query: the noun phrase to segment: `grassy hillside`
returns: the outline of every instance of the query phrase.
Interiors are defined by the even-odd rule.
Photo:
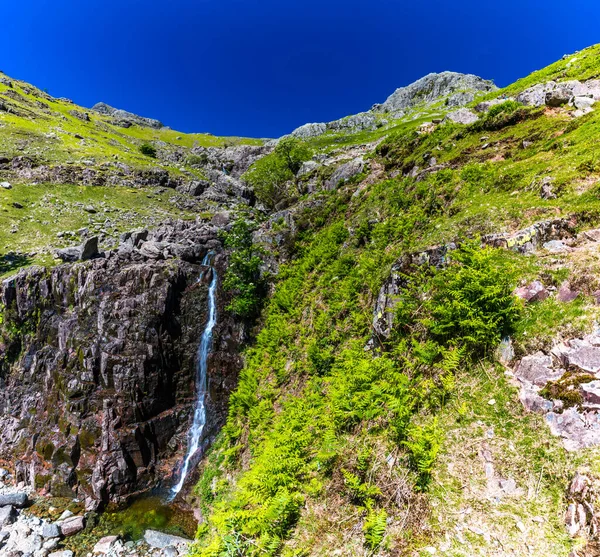
[[[574,472],[583,465],[598,473],[596,448],[568,454],[538,415],[525,413],[504,367],[497,362],[495,348],[506,335],[513,339],[517,356],[552,347],[552,342],[591,331],[598,312],[591,294],[598,286],[598,250],[558,254],[543,251],[532,256],[478,246],[483,234],[515,231],[546,218],[567,217],[579,231],[598,226],[600,214],[599,110],[575,120],[569,108],[533,110],[508,101],[469,126],[444,123],[430,133],[416,133],[421,121],[407,122],[385,138],[370,155],[371,167],[384,167],[385,175],[373,183],[366,171],[334,191],[308,195],[295,210],[298,232],[291,250],[294,256],[280,271],[273,296],[267,302],[256,343],[248,349],[239,387],[232,397],[228,423],[203,465],[196,492],[204,517],[194,554],[204,557],[235,555],[331,556],[378,555],[566,555],[581,542],[571,540],[564,529],[565,491]],[[374,301],[394,262],[402,255],[450,241],[463,243],[444,270],[417,269],[400,301],[392,337],[380,350],[364,349],[370,339]],[[525,305],[511,294],[517,285],[538,278],[553,287],[568,279],[582,285],[582,294],[574,303],[562,304],[551,298],[542,303]],[[548,78],[594,78],[598,46],[578,54],[579,62],[564,60],[504,90],[511,94]],[[489,483],[489,466],[514,488],[499,491]],[[541,199],[542,179],[549,179],[556,199]]]
[[[117,125],[114,119],[54,97],[28,84],[0,74],[0,182],[9,182],[13,189],[0,188],[0,277],[28,264],[52,264],[54,248],[81,242],[79,230],[87,227],[90,233],[103,234],[103,247],[111,247],[122,231],[151,226],[169,218],[190,219],[207,210],[187,195],[162,187],[141,187],[132,179],[123,187],[102,184],[82,185],[80,176],[88,170],[102,176],[120,172],[124,168],[130,173],[162,170],[175,177],[190,180],[203,178],[203,173],[190,151],[192,147],[222,147],[228,145],[261,145],[262,140],[218,137],[208,134],[184,134],[168,128],[157,129],[134,124],[129,127]],[[59,177],[50,183],[21,175],[14,177],[13,165],[22,159],[23,167],[46,168],[48,175],[55,171]],[[157,151],[156,158],[142,154],[141,145],[150,145]]]

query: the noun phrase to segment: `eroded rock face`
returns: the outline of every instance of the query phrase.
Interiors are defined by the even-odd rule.
[[[407,86],[398,89],[381,105],[377,107],[378,111],[393,112],[407,109],[424,102],[430,102],[447,95],[454,99],[453,106],[458,106],[456,93],[472,92],[489,92],[497,89],[492,82],[474,75],[451,72],[443,72],[438,74],[432,73]],[[460,100],[466,100],[465,96]]]
[[[520,387],[520,399],[525,408],[531,411],[543,413],[552,433],[562,438],[566,450],[574,450],[600,445],[600,338],[596,333],[581,339],[576,339],[554,346],[549,355],[542,352],[523,357],[515,366],[513,372]]]
[[[186,447],[186,435],[195,401],[196,353],[207,313],[207,285],[198,280],[202,269],[199,263],[209,249],[216,253],[214,264],[222,277],[226,263],[213,226],[171,222],[152,234],[142,231],[125,235],[120,249],[87,262],[63,265],[50,270],[35,266],[3,282],[0,294],[5,317],[0,346],[0,458],[19,463],[15,471],[17,479],[57,495],[78,496],[92,508],[99,502],[117,501],[168,479]],[[213,436],[226,417],[228,393],[234,388],[241,363],[237,351],[242,332],[226,315],[224,293],[218,292],[219,315],[209,367],[209,407],[206,437]],[[144,246],[154,246],[159,254],[145,255]]]

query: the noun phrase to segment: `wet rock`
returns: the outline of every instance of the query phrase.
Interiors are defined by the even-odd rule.
[[[517,288],[513,294],[528,303],[537,302],[542,301],[548,298],[549,294],[546,289],[540,281],[535,281],[524,287]]]
[[[29,496],[25,493],[20,493],[18,492],[16,493],[0,494],[0,507],[8,506],[12,506],[19,509],[28,506],[29,502]]]
[[[79,516],[74,516],[76,517],[71,517],[63,521],[60,527],[61,534],[66,537],[72,536],[82,531],[85,526],[85,522],[83,517]]]

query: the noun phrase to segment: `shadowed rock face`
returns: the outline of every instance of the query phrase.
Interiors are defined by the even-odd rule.
[[[207,285],[198,281],[202,268],[198,263],[209,248],[218,252],[214,262],[222,277],[226,261],[212,228],[170,224],[149,237],[138,232],[135,243],[127,236],[121,249],[84,263],[62,265],[50,271],[37,266],[4,281],[0,291],[6,325],[0,338],[0,456],[17,464],[17,478],[53,493],[85,498],[91,509],[99,502],[118,501],[169,478],[186,448],[186,436],[195,401],[196,353],[207,313]],[[226,315],[224,293],[218,292],[219,315],[209,367],[209,421],[204,435],[210,440],[225,420],[229,392],[234,388],[241,363],[237,351],[243,331]],[[160,257],[144,257],[142,247],[160,243]],[[173,243],[174,236],[183,242],[187,238],[190,246]]]

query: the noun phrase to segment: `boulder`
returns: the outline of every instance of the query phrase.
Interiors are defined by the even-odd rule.
[[[546,101],[546,95],[555,88],[556,84],[555,82],[547,82],[549,83],[537,84],[530,88],[529,88],[517,95],[516,101],[525,105],[530,106],[539,107],[544,105]]]
[[[580,291],[572,290],[568,281],[564,281],[560,286],[557,295],[557,299],[561,302],[570,302],[576,299],[580,295]]]
[[[29,499],[27,493],[18,492],[16,493],[0,494],[0,507],[8,506],[12,506],[16,508],[22,508],[26,507],[29,503]]]
[[[17,515],[15,508],[9,505],[7,506],[0,507],[0,528],[6,526],[15,522]]]
[[[44,522],[42,526],[41,533],[42,537],[48,539],[60,537],[61,534],[59,526],[57,524],[46,522]]]
[[[572,91],[568,87],[560,86],[548,92],[547,91],[545,99],[545,104],[550,107],[559,107],[569,103],[572,97]]]
[[[566,244],[561,240],[551,240],[551,241],[544,243],[542,247],[546,250],[552,253],[559,253],[571,251],[572,249]]]
[[[85,526],[85,522],[83,517],[79,516],[75,516],[64,520],[60,526],[61,534],[66,537],[74,535],[82,531]]]
[[[87,239],[79,246],[73,246],[59,249],[55,251],[55,256],[65,262],[76,262],[76,261],[93,259],[99,255],[98,244],[99,240],[98,237],[92,237]]]
[[[99,253],[98,248],[98,244],[99,240],[97,236],[88,239],[82,244],[81,249],[80,259],[84,261],[97,257]]]
[[[485,101],[481,102],[474,107],[475,112],[482,113],[488,112],[492,107],[503,103],[507,100],[498,98],[489,101]]]
[[[600,372],[600,348],[592,345],[586,342],[582,341],[572,348],[567,349],[562,355],[563,358],[567,366],[575,367],[585,372],[588,372],[594,374]]]
[[[590,97],[574,97],[572,101],[573,106],[577,109],[583,110],[592,108],[596,101]]]
[[[552,357],[541,352],[532,355],[523,357],[515,368],[514,373],[519,380],[527,382],[538,387],[544,387],[549,381],[553,381],[560,378],[564,373],[565,369],[553,369]]]
[[[48,555],[48,557],[74,557],[73,551],[69,550],[62,550],[60,551],[53,552]]]
[[[151,547],[157,549],[164,549],[171,546],[176,547],[183,546],[181,547],[186,547],[193,541],[181,537],[170,535],[154,530],[146,530],[144,537],[145,542]]]
[[[584,403],[595,405],[600,405],[600,381],[592,381],[588,383],[582,383],[579,388],[581,393],[583,397]]]
[[[461,108],[457,110],[449,113],[448,113],[445,120],[467,125],[476,122],[479,116],[469,109],[465,108]]]
[[[339,184],[355,176],[363,171],[364,167],[364,161],[362,157],[359,157],[342,165],[336,169],[329,180],[325,184],[326,189],[331,190],[337,188]]]
[[[527,303],[542,301],[548,298],[549,294],[545,287],[544,287],[540,281],[535,281],[524,287],[517,288],[514,293],[514,295],[522,299]]]
[[[12,185],[8,182],[4,181],[5,182],[0,182],[0,188],[2,188],[8,190],[12,189]]]
[[[114,547],[119,540],[119,536],[105,536],[98,541],[95,545],[93,549],[93,554],[108,554]]]

